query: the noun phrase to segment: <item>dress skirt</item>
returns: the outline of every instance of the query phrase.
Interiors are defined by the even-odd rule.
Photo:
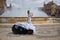
[[[12,28],[12,32],[15,34],[33,34],[33,30],[24,28],[20,26],[16,25],[13,25]]]

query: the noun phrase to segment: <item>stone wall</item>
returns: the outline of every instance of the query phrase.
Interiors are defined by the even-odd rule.
[[[60,23],[60,18],[56,18],[46,17],[32,17],[32,22],[33,24],[37,24],[48,23]],[[0,23],[10,23],[23,22],[27,22],[27,17],[0,17]]]
[[[27,17],[0,17],[0,23],[10,23],[21,22],[27,22]],[[35,23],[46,23],[49,19],[49,17],[32,17],[32,22]]]

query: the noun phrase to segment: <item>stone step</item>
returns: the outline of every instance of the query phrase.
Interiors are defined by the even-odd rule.
[[[60,27],[38,27],[40,28],[37,27],[36,29],[37,35],[42,36],[53,36],[60,35]]]
[[[60,23],[59,25],[57,24],[44,24],[46,25],[41,25],[37,27],[36,26],[36,30],[37,34],[35,35],[40,36],[56,36],[60,35]]]
[[[44,23],[42,24],[33,24],[34,26],[39,27],[55,27],[58,26],[56,27],[60,26],[60,23]],[[12,27],[10,26],[14,25],[14,23],[0,23],[0,27],[6,27],[4,28],[8,27]]]

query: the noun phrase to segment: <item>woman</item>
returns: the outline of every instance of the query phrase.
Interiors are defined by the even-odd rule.
[[[15,34],[34,34],[35,32],[35,28],[32,23],[31,20],[32,15],[28,9],[27,14],[28,12],[28,18],[26,19],[28,19],[27,23],[22,23],[18,22],[14,24],[12,28],[12,32]]]

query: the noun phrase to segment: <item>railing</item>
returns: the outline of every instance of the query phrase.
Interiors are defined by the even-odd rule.
[[[53,18],[55,17],[49,19],[52,20],[52,23],[60,23],[60,18]]]
[[[46,17],[32,17],[32,23],[38,23],[36,24],[47,23],[60,23],[60,18],[56,18]],[[27,22],[27,17],[0,17],[0,23],[9,23],[22,22]]]

